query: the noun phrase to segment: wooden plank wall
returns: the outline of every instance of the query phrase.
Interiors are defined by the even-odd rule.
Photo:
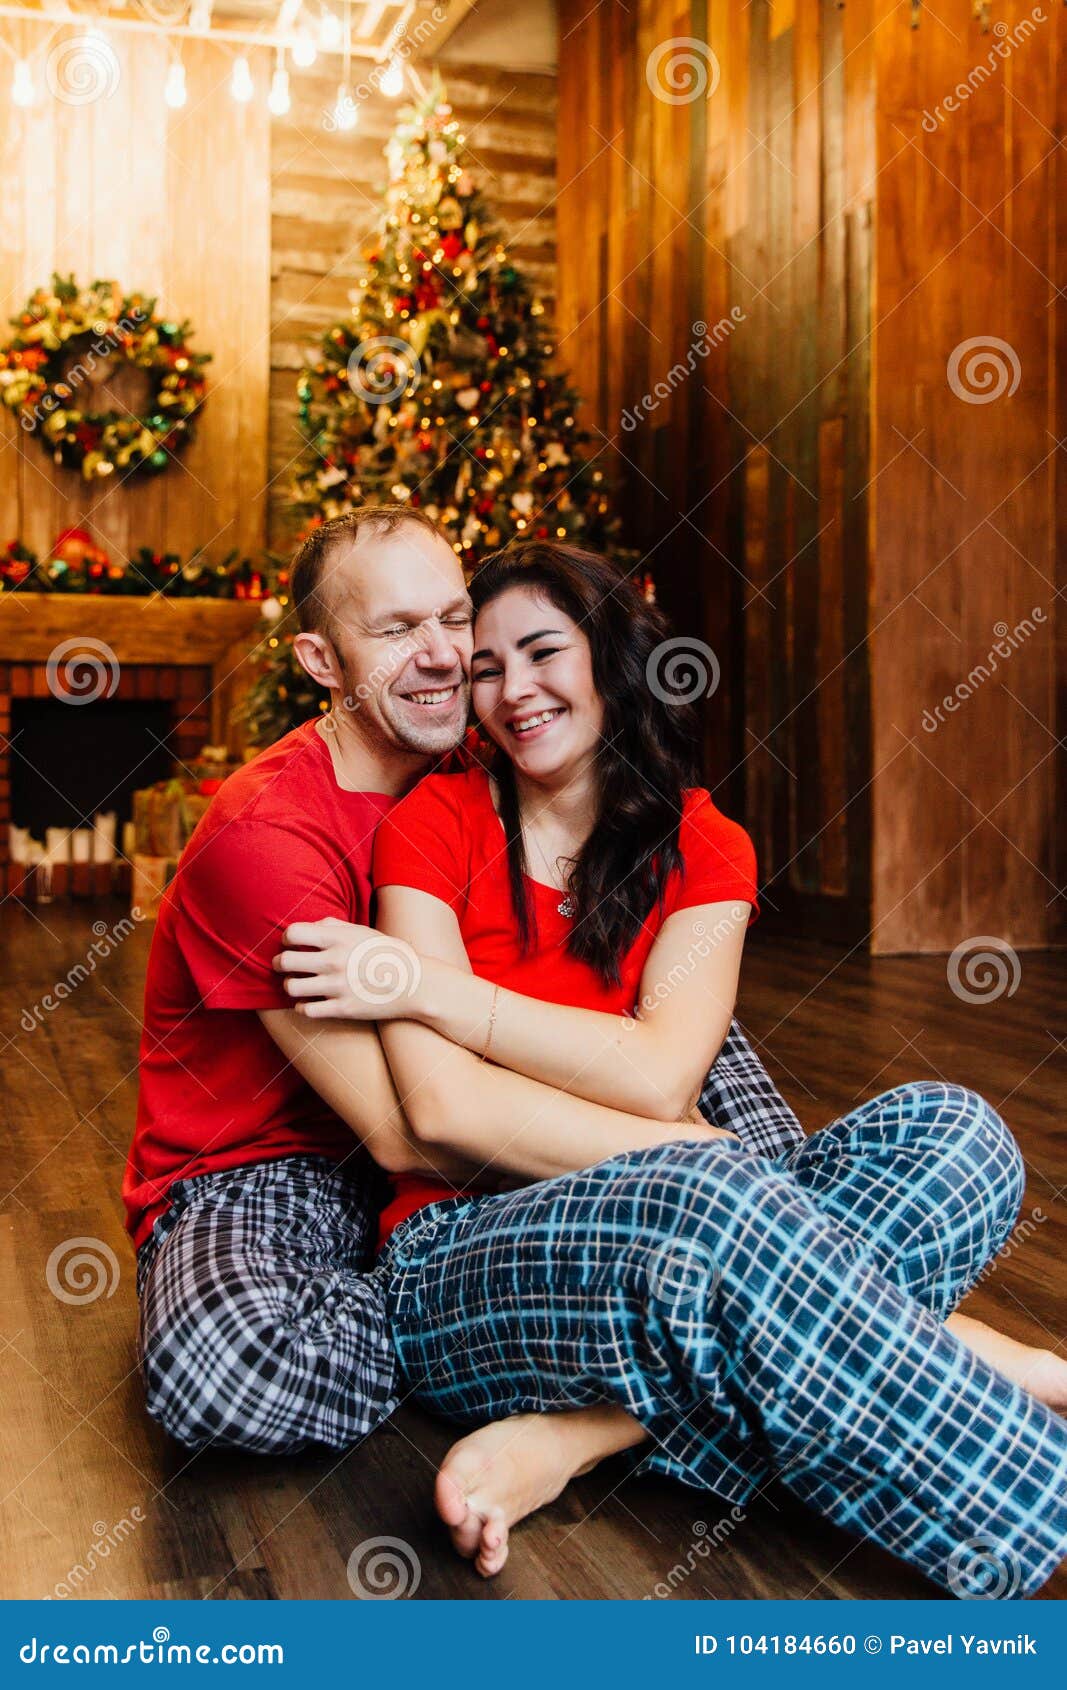
[[[875,947],[882,950],[950,948],[974,935],[994,935],[1019,948],[1066,938],[1063,847],[1065,806],[1063,661],[1064,501],[1057,563],[1055,493],[1064,494],[1063,237],[1067,183],[1057,138],[1063,126],[1065,23],[1063,7],[1010,3],[994,6],[995,31],[985,34],[963,5],[949,30],[928,17],[914,33],[893,28],[887,2],[878,26],[878,305],[873,458],[876,547],[871,647],[874,707]],[[969,380],[964,359],[955,391],[948,375],[954,350],[969,340],[987,348],[990,359]],[[1036,608],[1047,617],[1013,649],[987,663],[1001,629],[1015,630]],[[994,391],[1003,371],[1005,389],[999,398],[973,402]],[[957,710],[933,714],[947,694]]]
[[[588,412],[621,466],[627,523],[658,576],[663,600],[681,628],[702,636],[722,659],[723,684],[708,706],[708,770],[725,806],[744,818],[756,840],[769,920],[886,950],[946,950],[983,933],[1023,948],[1067,939],[1064,645],[1067,540],[1062,286],[1067,165],[1061,155],[1067,26],[1062,7],[998,4],[985,33],[969,2],[917,14],[891,0],[785,0],[593,9],[565,0],[562,25],[559,257],[560,345],[580,348],[590,367]],[[714,91],[688,103],[653,97],[646,75],[651,56],[682,36],[706,43],[717,64]],[[976,404],[948,380],[955,348],[998,339],[1013,392]],[[637,426],[621,419],[693,346],[695,320],[716,324],[736,305],[745,317]],[[924,715],[986,661],[999,635],[1024,633],[944,724]]]
[[[867,683],[862,646],[868,591],[867,518],[871,203],[874,177],[873,82],[870,5],[822,0],[766,0],[592,8],[564,0],[561,18],[558,258],[561,355],[589,370],[587,417],[618,464],[628,532],[645,549],[665,607],[679,628],[710,644],[721,665],[722,683],[707,705],[707,771],[725,808],[744,819],[756,840],[767,920],[862,940],[870,906]],[[686,102],[654,97],[649,80],[659,59],[661,93],[694,86],[665,80],[680,37],[707,44],[699,68],[712,92]],[[659,382],[670,390],[651,410],[641,402]]]
[[[378,227],[386,172],[382,154],[402,103],[373,90],[361,101],[358,127],[347,133],[330,133],[321,121],[336,95],[336,78],[310,72],[292,73],[292,111],[273,123],[271,158],[272,263],[271,294],[270,535],[273,546],[285,551],[294,535],[285,507],[285,485],[301,443],[295,416],[295,383],[307,349],[313,349],[325,329],[345,315],[362,268],[362,256]],[[554,78],[481,66],[448,66],[447,94],[468,141],[471,172],[486,193],[516,261],[528,272],[551,314],[555,307],[555,204],[556,94]]]
[[[33,439],[20,451],[19,429],[6,409],[0,416],[0,544],[19,534],[36,549],[47,550],[59,529],[76,523],[89,527],[101,544],[118,552],[144,544],[188,553],[201,544],[220,556],[233,547],[254,552],[265,540],[266,422],[270,293],[269,118],[261,102],[240,106],[225,90],[233,55],[210,43],[185,43],[188,105],[172,112],[161,98],[168,59],[163,41],[113,31],[109,39],[118,74],[105,67],[97,83],[78,83],[71,59],[66,60],[66,86],[110,88],[110,92],[81,105],[54,98],[46,86],[48,56],[79,35],[78,28],[53,32],[4,19],[0,26],[6,77],[14,56],[32,57],[38,89],[37,103],[26,111],[0,101],[0,171],[5,185],[4,236],[0,243],[0,315],[6,320],[55,268],[87,281],[100,275],[159,294],[161,308],[193,321],[197,346],[215,354],[207,373],[212,387],[196,440],[177,466],[149,482],[104,481],[87,489],[77,474],[57,470]]]
[[[291,73],[292,108],[287,117],[271,119],[261,98],[242,106],[226,90],[234,55],[213,45],[185,44],[189,104],[175,113],[162,100],[166,52],[157,40],[114,32],[110,39],[120,70],[111,96],[76,106],[43,94],[28,112],[6,103],[0,109],[0,161],[8,187],[4,240],[0,244],[0,310],[6,319],[54,267],[158,289],[164,306],[193,320],[198,344],[216,355],[208,373],[212,388],[197,440],[179,468],[149,483],[84,488],[79,477],[55,471],[43,451],[17,452],[17,427],[8,413],[0,415],[0,545],[17,534],[44,550],[62,527],[84,522],[107,547],[166,546],[186,553],[202,543],[221,556],[229,547],[289,549],[293,534],[284,509],[285,478],[297,449],[295,381],[306,348],[348,309],[364,248],[377,225],[385,174],[382,154],[401,104],[373,91],[363,101],[357,130],[333,135],[321,123],[336,94],[336,70]],[[555,313],[555,79],[465,65],[448,68],[448,94],[468,139],[471,167],[495,206],[504,237]],[[5,20],[0,37],[15,56],[35,52],[38,87],[44,82],[46,32]],[[261,93],[269,81],[270,57],[252,53],[252,72]],[[57,32],[52,47],[79,32]]]

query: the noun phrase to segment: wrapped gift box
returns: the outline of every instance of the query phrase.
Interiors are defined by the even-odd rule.
[[[134,855],[166,859],[178,857],[210,802],[218,783],[211,779],[196,782],[176,778],[133,793]]]
[[[175,858],[157,857],[135,853],[132,860],[131,889],[131,911],[136,911],[141,919],[155,919],[163,893],[175,873],[177,862]]]
[[[242,761],[231,756],[226,745],[203,745],[200,752],[186,767],[187,774],[199,784],[201,790],[209,786],[213,792],[227,776],[243,766]]]

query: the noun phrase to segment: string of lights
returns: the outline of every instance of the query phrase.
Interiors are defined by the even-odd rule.
[[[50,95],[70,103],[84,103],[118,79],[120,62],[110,39],[112,32],[132,32],[166,38],[170,49],[161,95],[168,108],[181,109],[188,101],[187,74],[181,51],[186,40],[209,40],[234,50],[228,93],[240,104],[263,98],[272,116],[283,117],[291,108],[289,65],[308,70],[322,57],[341,56],[344,68],[334,104],[323,120],[329,130],[350,131],[358,122],[361,98],[373,89],[394,100],[404,93],[409,79],[417,91],[420,83],[404,62],[405,30],[413,5],[407,3],[381,47],[360,38],[353,30],[351,0],[342,0],[341,13],[324,5],[313,18],[303,0],[285,0],[274,22],[244,27],[219,24],[212,16],[210,0],[191,0],[191,5],[146,4],[142,16],[103,14],[94,17],[61,7],[41,13],[3,0],[0,16],[47,29],[46,39],[32,54],[18,53],[0,35],[0,47],[12,61],[10,100],[16,107],[29,108]],[[267,87],[256,73],[247,48],[273,50],[274,64]],[[361,60],[361,80],[354,86],[352,60]],[[56,34],[66,25],[76,32],[57,43]]]

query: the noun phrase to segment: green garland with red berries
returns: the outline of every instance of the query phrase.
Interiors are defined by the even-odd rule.
[[[12,539],[0,552],[0,594],[23,593],[99,596],[164,596],[262,601],[267,619],[279,617],[288,599],[284,596],[289,574],[268,557],[258,561],[233,551],[214,563],[198,552],[183,560],[178,553],[160,553],[144,545],[129,558],[113,558],[84,528],[70,528],[60,533],[44,558],[18,539]]]
[[[16,415],[26,434],[36,434],[56,464],[79,472],[86,482],[116,474],[154,475],[163,472],[194,435],[195,419],[207,392],[204,368],[212,355],[190,349],[191,324],[157,315],[156,300],[137,293],[123,294],[114,281],[96,280],[86,289],[55,273],[50,287],[38,287],[12,322],[16,334],[0,352],[0,400]],[[150,400],[143,416],[116,409],[96,411],[84,407],[98,377],[124,362],[147,374]]]

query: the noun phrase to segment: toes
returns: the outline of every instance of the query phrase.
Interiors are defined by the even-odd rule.
[[[452,1542],[458,1553],[465,1558],[470,1559],[480,1552],[482,1545],[483,1517],[468,1505],[466,1514],[462,1522],[451,1528]]]
[[[437,1473],[434,1492],[436,1509],[441,1519],[451,1528],[461,1527],[469,1514],[469,1507],[466,1495],[460,1483],[451,1476],[446,1465]]]
[[[494,1577],[501,1569],[507,1560],[509,1548],[509,1532],[507,1522],[501,1510],[492,1508],[488,1513],[482,1528],[479,1553],[476,1562],[476,1568],[483,1577]]]
[[[483,1517],[474,1511],[461,1487],[444,1468],[438,1474],[435,1483],[435,1504],[439,1515],[449,1529],[453,1545],[459,1555],[467,1559],[473,1558],[480,1549]]]

